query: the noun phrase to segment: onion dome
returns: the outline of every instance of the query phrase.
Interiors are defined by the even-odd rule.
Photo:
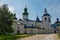
[[[16,14],[14,12],[14,19],[17,20]]]
[[[58,20],[54,23],[60,23],[59,18],[55,19]]]
[[[47,9],[45,8],[44,14],[45,13],[43,16],[51,16],[51,15],[47,13]]]
[[[23,15],[28,15],[27,8],[25,6]]]

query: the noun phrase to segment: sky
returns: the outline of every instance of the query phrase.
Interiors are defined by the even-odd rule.
[[[12,13],[16,13],[16,17],[19,19],[23,18],[22,17],[22,13],[24,12],[25,5],[27,7],[29,15],[29,19],[36,20],[37,14],[38,16],[41,21],[42,17],[43,13],[44,15],[44,9],[46,8],[48,12],[51,16],[51,21],[53,24],[56,20],[56,18],[59,18],[60,20],[60,0],[0,0],[0,6],[3,4],[8,4],[9,9]]]

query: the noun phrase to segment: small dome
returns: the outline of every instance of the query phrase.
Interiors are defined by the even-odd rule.
[[[54,23],[60,23],[59,18],[56,19],[58,20]]]
[[[51,15],[47,13],[42,16],[51,16]]]
[[[48,12],[46,8],[44,10],[44,15],[42,16],[52,16],[46,12]]]
[[[28,15],[27,8],[25,6],[23,15]]]

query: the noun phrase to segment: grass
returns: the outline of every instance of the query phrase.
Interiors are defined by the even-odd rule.
[[[57,35],[59,38],[60,40],[60,33],[57,34]]]
[[[58,35],[60,39],[60,32]]]
[[[0,40],[15,40],[19,38],[23,38],[28,37],[33,35],[35,34],[10,34],[8,35],[0,35]]]

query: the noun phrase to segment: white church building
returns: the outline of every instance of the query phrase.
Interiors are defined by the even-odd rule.
[[[54,31],[52,30],[54,30],[52,26],[53,26],[55,25],[51,25],[51,15],[47,13],[47,9],[45,7],[44,12],[44,13],[41,18],[43,19],[41,21],[38,16],[37,16],[36,20],[30,20],[29,17],[29,13],[27,12],[27,8],[25,6],[24,11],[22,14],[22,19],[16,20],[16,16],[14,22],[12,28],[13,26],[14,33],[13,31],[14,34],[19,33],[31,33],[32,34],[37,33],[35,34],[42,33],[54,33]],[[56,30],[55,29],[55,31],[56,31]]]

